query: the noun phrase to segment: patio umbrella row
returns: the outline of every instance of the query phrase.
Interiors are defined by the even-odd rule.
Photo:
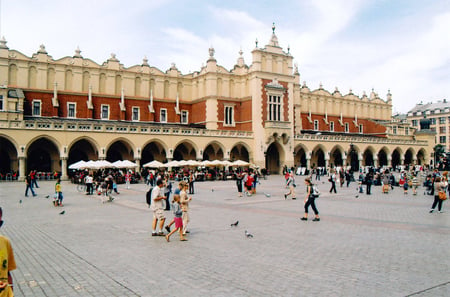
[[[243,167],[250,166],[251,164],[247,162],[241,160],[233,161],[235,162],[215,160],[211,161],[207,160],[203,161],[190,160],[172,161],[165,163],[160,162],[155,160],[150,162],[143,165],[143,167],[152,168],[184,167],[186,166],[199,167],[197,166],[207,167],[234,166],[238,167],[242,166]]]
[[[143,165],[143,167],[152,168],[184,167],[186,166],[199,167],[197,166],[210,167],[230,166],[233,167],[243,167],[250,166],[251,164],[242,160],[238,160],[233,162],[216,160],[210,161],[209,160],[203,161],[189,160],[175,161],[171,161],[166,163],[162,163],[155,160],[150,162]],[[79,170],[86,169],[93,169],[116,168],[134,168],[138,167],[137,164],[128,160],[118,161],[112,163],[105,160],[92,161],[92,160],[86,162],[82,160],[81,161],[74,163],[69,166],[69,169]]]
[[[77,170],[82,169],[94,169],[115,168],[123,169],[130,168],[134,168],[138,167],[137,164],[128,160],[120,160],[112,163],[105,160],[93,161],[91,160],[86,162],[82,160],[80,161],[70,165],[68,169],[73,169]]]

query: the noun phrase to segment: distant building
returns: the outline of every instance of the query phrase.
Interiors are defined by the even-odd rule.
[[[112,162],[123,158],[143,164],[153,160],[162,161],[188,159],[207,160],[223,159],[231,161],[241,159],[278,174],[284,166],[317,167],[351,166],[354,171],[363,166],[429,165],[434,143],[427,134],[416,135],[415,130],[392,120],[392,97],[389,92],[385,101],[373,91],[368,95],[343,94],[337,89],[330,93],[321,86],[315,90],[300,82],[300,75],[289,49],[285,50],[279,45],[274,26],[268,44],[262,47],[255,43],[251,64],[247,66],[240,50],[234,69],[228,70],[218,64],[214,56],[215,50],[210,47],[205,66],[192,73],[182,74],[174,64],[164,72],[150,65],[147,57],[138,65],[125,67],[114,54],[101,65],[83,56],[78,48],[73,55],[55,59],[49,55],[43,45],[30,57],[7,47],[6,40],[0,40],[0,173],[17,171],[22,179],[29,170],[60,171],[66,179],[68,166],[80,160],[92,160],[105,159]]]
[[[432,103],[419,103],[412,109],[407,113],[407,120],[410,125],[419,131],[421,130],[420,125],[420,120],[425,118],[429,120],[430,126],[431,131],[435,132],[435,143],[440,144],[444,147],[446,152],[450,152],[450,103],[445,99]]]

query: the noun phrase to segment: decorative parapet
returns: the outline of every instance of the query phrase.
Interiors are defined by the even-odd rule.
[[[25,130],[45,130],[71,132],[77,132],[84,131],[110,133],[150,134],[157,134],[201,136],[212,137],[247,138],[253,138],[253,132],[249,131],[212,130],[208,129],[174,126],[166,126],[153,123],[120,122],[93,120],[65,120],[49,118],[41,118],[37,119],[29,118],[23,121],[10,121],[0,122],[0,128],[5,128]]]
[[[419,140],[410,139],[412,140],[398,139],[393,139],[377,137],[369,136],[355,136],[333,135],[328,135],[306,134],[297,134],[294,136],[294,140],[299,141],[305,141],[328,142],[333,142],[356,143],[361,143],[384,144],[412,145],[420,145],[427,146],[429,142],[425,141]]]

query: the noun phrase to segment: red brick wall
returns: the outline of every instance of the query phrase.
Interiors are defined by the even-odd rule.
[[[206,101],[202,101],[198,102],[191,104],[191,111],[189,114],[189,119],[190,123],[204,123],[206,120]]]
[[[362,119],[358,118],[358,127],[353,122],[354,118],[343,117],[343,127],[339,122],[340,116],[328,116],[328,122],[334,121],[334,132],[345,132],[345,123],[349,123],[349,133],[359,133],[359,124],[363,124],[363,134],[370,134],[374,136],[381,136],[386,137],[386,128],[383,126],[369,119]],[[302,123],[302,130],[314,130],[314,120],[319,120],[319,131],[329,131],[330,129],[329,124],[324,123],[325,114],[312,114],[311,117],[312,123],[309,122],[307,118],[309,114],[305,113],[301,113]],[[301,131],[295,131],[295,133],[299,133]]]
[[[229,100],[218,100],[218,130],[226,130],[247,131],[251,131],[251,123],[242,123],[242,121],[251,121],[252,109],[251,101],[250,100],[242,102],[233,101]],[[226,103],[230,103],[234,105],[234,116],[235,126],[224,126],[223,123],[225,117],[224,112],[224,107]]]

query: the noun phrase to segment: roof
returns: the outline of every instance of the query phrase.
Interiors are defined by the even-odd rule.
[[[420,103],[416,104],[416,106],[407,113],[410,114],[408,113],[424,112],[434,110],[439,110],[443,111],[446,109],[450,109],[450,102],[445,99],[441,100],[437,101],[439,102],[431,103],[433,102],[427,103]]]

